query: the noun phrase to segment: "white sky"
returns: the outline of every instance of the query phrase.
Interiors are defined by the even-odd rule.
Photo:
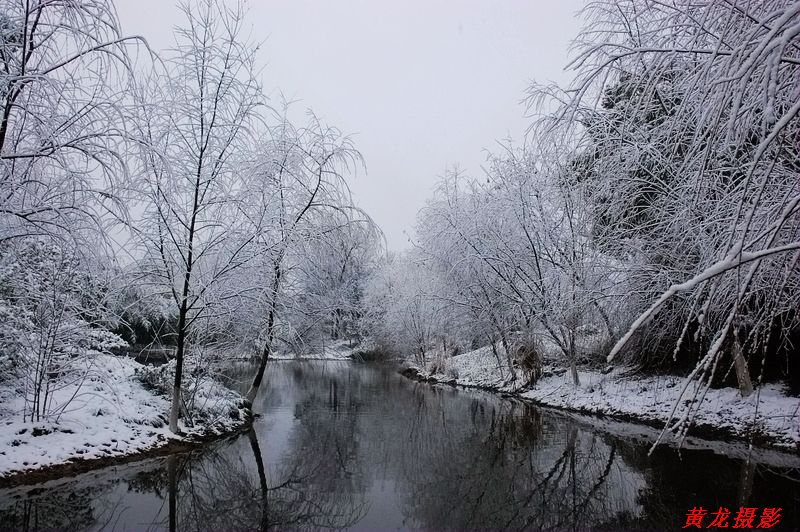
[[[496,139],[510,137],[521,139],[529,121],[524,118],[525,109],[520,103],[531,80],[565,82],[570,78],[562,69],[567,62],[569,44],[580,28],[575,15],[583,1],[575,0],[250,0],[248,17],[254,39],[264,43],[260,50],[265,90],[276,100],[280,93],[297,100],[296,111],[312,108],[322,119],[350,134],[366,160],[367,174],[361,172],[351,183],[357,202],[382,226],[391,250],[405,249],[416,217],[447,165],[457,163],[471,175],[480,175],[486,148],[494,149]],[[143,35],[154,49],[164,49],[172,45],[172,27],[183,22],[174,0],[116,0],[124,33]]]

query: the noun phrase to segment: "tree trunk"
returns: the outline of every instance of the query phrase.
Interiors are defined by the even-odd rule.
[[[169,419],[169,430],[175,434],[179,434],[178,422],[181,402],[181,397],[182,375],[185,347],[185,336],[186,316],[187,312],[186,307],[186,300],[184,299],[179,316],[178,333],[176,353],[176,362],[175,375],[172,393],[172,401]]]
[[[193,264],[193,248],[199,202],[200,187],[203,164],[203,153],[201,149],[200,157],[195,177],[192,215],[187,234],[187,246],[186,267],[181,296],[181,304],[179,316],[176,356],[176,366],[169,423],[169,430],[175,434],[180,434],[178,427],[178,420],[181,401],[181,388],[187,324],[188,302]]]
[[[267,321],[267,337],[262,352],[258,370],[247,394],[246,399],[252,404],[257,394],[263,379],[264,374],[271,350],[274,339],[275,321],[277,310],[277,305],[278,293],[282,272],[280,265],[280,258],[274,265],[274,273],[272,291],[272,299]]]
[[[574,358],[570,361],[570,366],[571,374],[573,379],[573,383],[576,387],[580,385],[580,382],[578,373],[576,365]]]
[[[739,341],[737,331],[734,335],[734,338],[732,351],[736,375],[739,389],[742,397],[747,397],[753,393],[753,387],[746,359],[744,358],[742,345]]]
[[[187,310],[187,302],[185,296],[179,314],[178,332],[176,352],[176,362],[175,375],[172,393],[172,401],[169,419],[169,430],[175,434],[180,434],[178,423],[181,401],[182,374],[185,348],[185,334]],[[186,285],[188,288],[188,280]]]
[[[500,333],[501,343],[504,349],[506,356],[506,362],[508,367],[510,379],[515,382],[516,378],[516,374],[513,363],[510,346],[505,334],[505,333],[501,328]]]
[[[568,338],[569,346],[569,359],[570,369],[573,381],[573,383],[576,387],[580,385],[579,375],[578,374],[576,360],[575,343],[574,334],[571,333]]]

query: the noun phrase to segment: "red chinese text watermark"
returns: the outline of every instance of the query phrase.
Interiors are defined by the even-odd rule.
[[[715,511],[709,511],[702,507],[694,507],[687,512],[685,525],[681,528],[747,528],[768,529],[778,524],[781,517],[781,508],[765,508],[759,513],[758,508],[740,507],[734,514],[728,508],[720,507]]]

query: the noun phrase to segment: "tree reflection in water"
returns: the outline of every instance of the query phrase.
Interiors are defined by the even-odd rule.
[[[408,458],[408,505],[417,525],[437,529],[447,528],[464,529],[501,528],[506,529],[585,528],[622,515],[636,515],[642,510],[637,501],[637,493],[645,484],[642,475],[626,465],[617,452],[614,442],[606,442],[602,437],[573,425],[566,431],[547,430],[551,420],[541,415],[538,410],[524,403],[508,401],[490,405],[474,400],[469,409],[470,431],[451,431],[451,437],[437,441],[419,455],[423,460]],[[420,409],[436,410],[439,405],[419,404]],[[411,434],[423,434],[428,430],[416,426]],[[453,425],[455,421],[440,417],[442,425]],[[421,394],[434,402],[438,401],[437,395]],[[425,423],[429,416],[417,416],[420,423]]]
[[[246,458],[218,451],[169,458],[167,462],[169,503],[168,526],[170,530],[221,530],[225,529],[260,530],[295,528],[346,528],[358,522],[363,515],[365,504],[356,491],[331,488],[318,480],[330,478],[329,466],[337,467],[335,442],[316,446],[315,450],[318,454],[310,455],[308,459],[296,462],[283,473],[275,475],[276,480],[272,481],[266,469],[257,434],[252,430],[247,437],[252,455]]]
[[[782,506],[784,523],[796,523],[800,497],[800,484],[787,477],[789,469],[730,459],[710,452],[686,451],[680,455],[664,446],[648,457],[648,444],[623,435],[612,435],[578,419],[546,412],[525,403],[485,394],[409,382],[388,369],[348,364],[273,363],[255,409],[264,413],[248,435],[212,445],[194,453],[119,466],[35,487],[0,491],[0,528],[23,530],[43,528],[68,529],[250,530],[340,528],[516,529],[651,528],[679,527],[688,507]],[[231,383],[247,378],[246,368],[230,371]]]

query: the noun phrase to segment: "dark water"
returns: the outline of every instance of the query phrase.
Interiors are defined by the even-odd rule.
[[[151,529],[214,530],[279,528],[436,529],[680,529],[689,508],[777,507],[782,508],[781,528],[800,525],[800,487],[797,457],[775,453],[758,453],[749,461],[727,458],[708,450],[677,451],[663,446],[652,457],[639,429],[618,424],[601,427],[598,422],[554,413],[488,394],[420,384],[406,380],[387,367],[336,362],[276,362],[268,368],[267,387],[254,405],[262,414],[251,433],[195,453],[118,466],[37,486],[0,491],[0,529],[66,529],[147,530]],[[242,367],[229,373],[244,380],[251,368]]]

